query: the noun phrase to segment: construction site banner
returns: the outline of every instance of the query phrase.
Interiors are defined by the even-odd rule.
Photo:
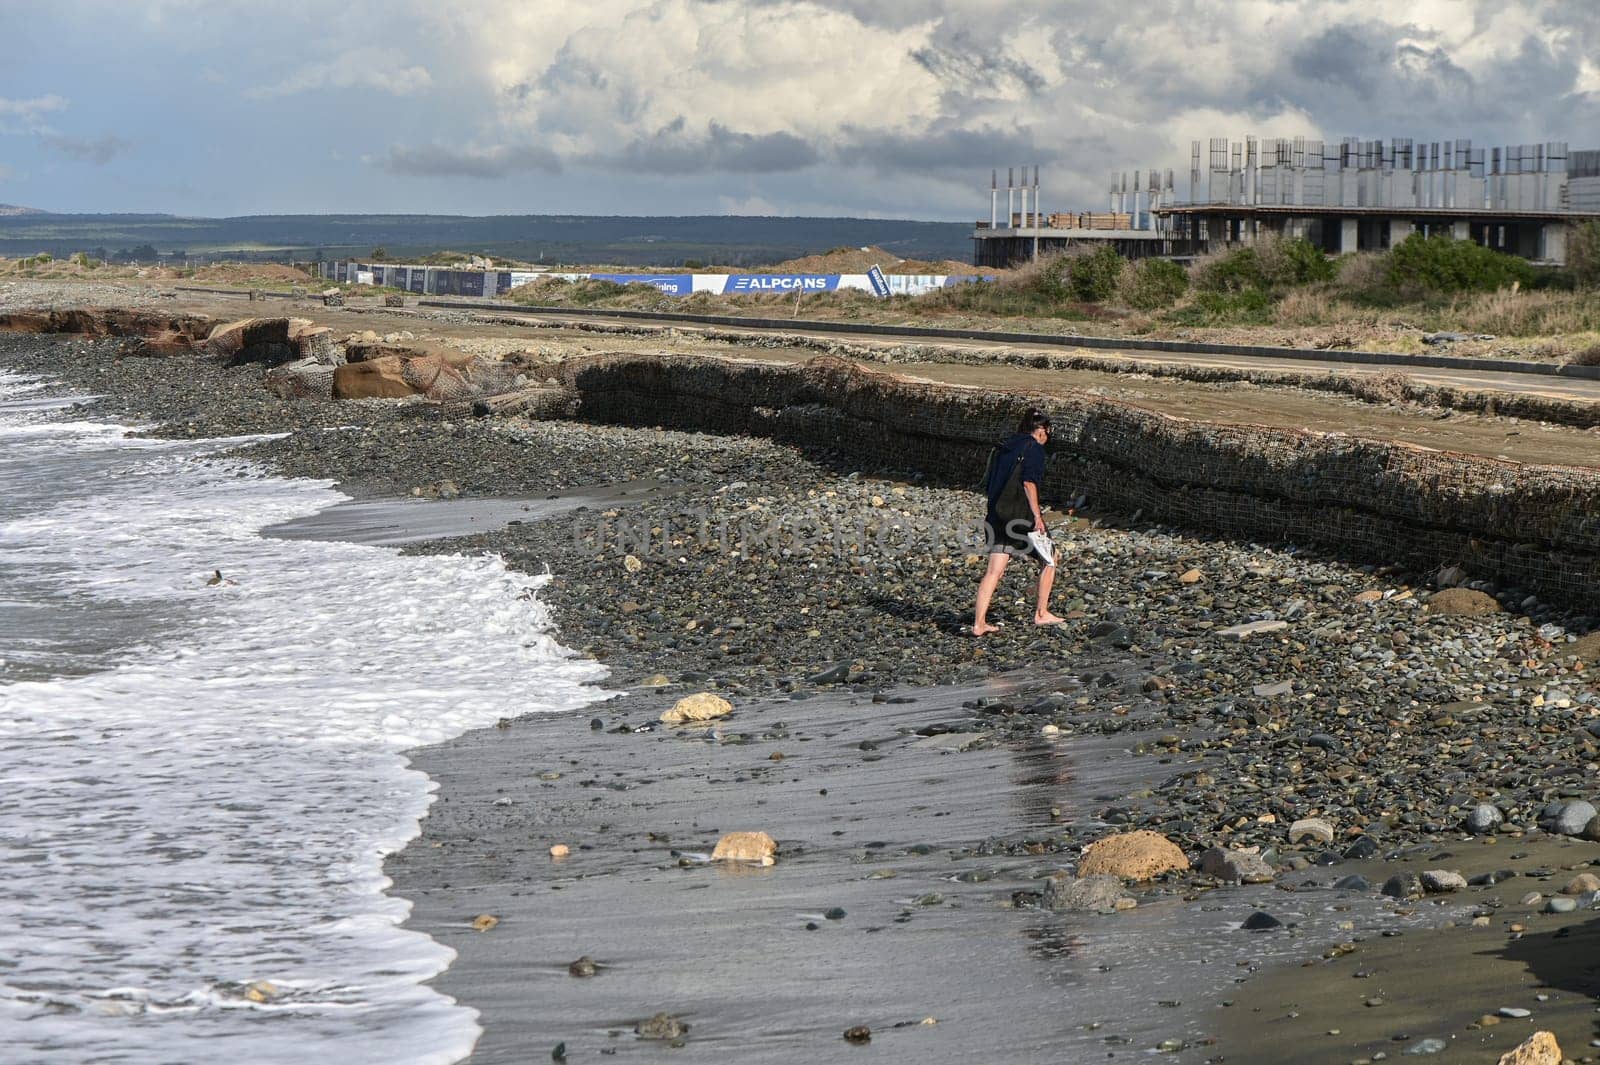
[[[889,275],[876,268],[864,274],[774,274],[594,273],[459,269],[350,262],[321,263],[322,276],[353,283],[387,286],[418,294],[493,297],[545,278],[566,281],[600,280],[620,284],[648,284],[669,296],[686,296],[697,292],[715,295],[756,294],[799,294],[862,290],[880,297],[918,295],[969,281],[993,280],[993,275]]]
[[[608,281],[619,284],[650,284],[669,296],[687,295],[694,291],[694,282],[693,275],[687,274],[658,275],[644,274],[588,274],[589,279]]]
[[[762,274],[758,275],[729,275],[723,290],[724,294],[818,292],[834,291],[839,288],[841,275],[799,274]]]

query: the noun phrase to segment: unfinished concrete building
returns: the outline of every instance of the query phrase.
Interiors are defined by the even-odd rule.
[[[1268,233],[1304,238],[1332,253],[1387,249],[1414,232],[1443,233],[1540,262],[1564,264],[1569,226],[1600,217],[1600,150],[1569,151],[1565,142],[1490,148],[1475,148],[1470,140],[1419,143],[1399,138],[1383,141],[1348,138],[1336,144],[1305,138],[1245,138],[1242,142],[1212,138],[1204,169],[1200,141],[1193,141],[1189,201],[1155,206],[1156,226],[1174,240],[1198,248],[1249,241]]]
[[[1016,168],[1008,168],[1006,186],[998,185],[999,171],[991,172],[991,217],[977,221],[973,234],[975,265],[1005,268],[1077,245],[1110,245],[1126,258],[1182,255],[1192,251],[1183,240],[1176,240],[1170,226],[1158,225],[1158,210],[1176,201],[1174,171],[1134,171],[1131,182],[1126,172],[1112,178],[1107,211],[1045,212],[1040,209],[1039,168],[1023,166],[1019,182]]]

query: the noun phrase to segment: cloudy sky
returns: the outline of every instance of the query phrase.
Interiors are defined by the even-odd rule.
[[[315,0],[0,0],[0,201],[65,211],[161,211],[201,215],[302,212],[847,214],[963,220],[985,215],[990,167],[1040,163],[1048,209],[1099,207],[1111,170],[1175,168],[1184,188],[1191,139],[1218,136],[1472,137],[1481,144],[1564,140],[1600,148],[1600,0],[1058,0],[1054,3],[914,0]]]

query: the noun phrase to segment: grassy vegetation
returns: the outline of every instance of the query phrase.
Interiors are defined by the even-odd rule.
[[[1414,236],[1390,251],[1330,258],[1305,241],[1270,239],[1207,256],[1186,266],[1160,259],[1125,261],[1108,247],[1043,257],[990,281],[957,284],[917,297],[877,300],[868,293],[838,292],[825,294],[668,297],[644,286],[544,279],[513,294],[521,302],[784,317],[850,319],[925,325],[951,321],[968,326],[1072,331],[1071,323],[1092,322],[1086,333],[1139,336],[1205,335],[1224,341],[1400,351],[1421,351],[1423,332],[1455,332],[1496,338],[1462,342],[1453,351],[1600,362],[1600,225],[1573,233],[1570,266],[1564,270],[1536,269],[1526,262],[1467,242]]]
[[[1287,334],[1283,342],[1305,344],[1307,330],[1325,333],[1309,343],[1343,347],[1369,345],[1395,350],[1415,350],[1424,331],[1491,335],[1521,353],[1600,362],[1600,227],[1591,223],[1573,230],[1566,269],[1536,268],[1524,260],[1463,241],[1414,235],[1388,251],[1330,258],[1305,241],[1274,238],[1206,256],[1184,267],[1163,260],[1122,261],[1108,248],[1044,259],[993,282],[961,285],[913,301],[928,313],[1008,317],[1102,319],[1126,334],[1162,334],[1179,328]]]

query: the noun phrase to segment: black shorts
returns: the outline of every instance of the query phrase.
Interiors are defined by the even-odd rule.
[[[1013,522],[1009,529],[991,509],[986,516],[987,554],[1003,552],[1015,558],[1030,558],[1041,564],[1047,564],[1046,560],[1026,535],[1034,530],[1031,522]],[[1048,537],[1049,531],[1047,526],[1043,534]]]

